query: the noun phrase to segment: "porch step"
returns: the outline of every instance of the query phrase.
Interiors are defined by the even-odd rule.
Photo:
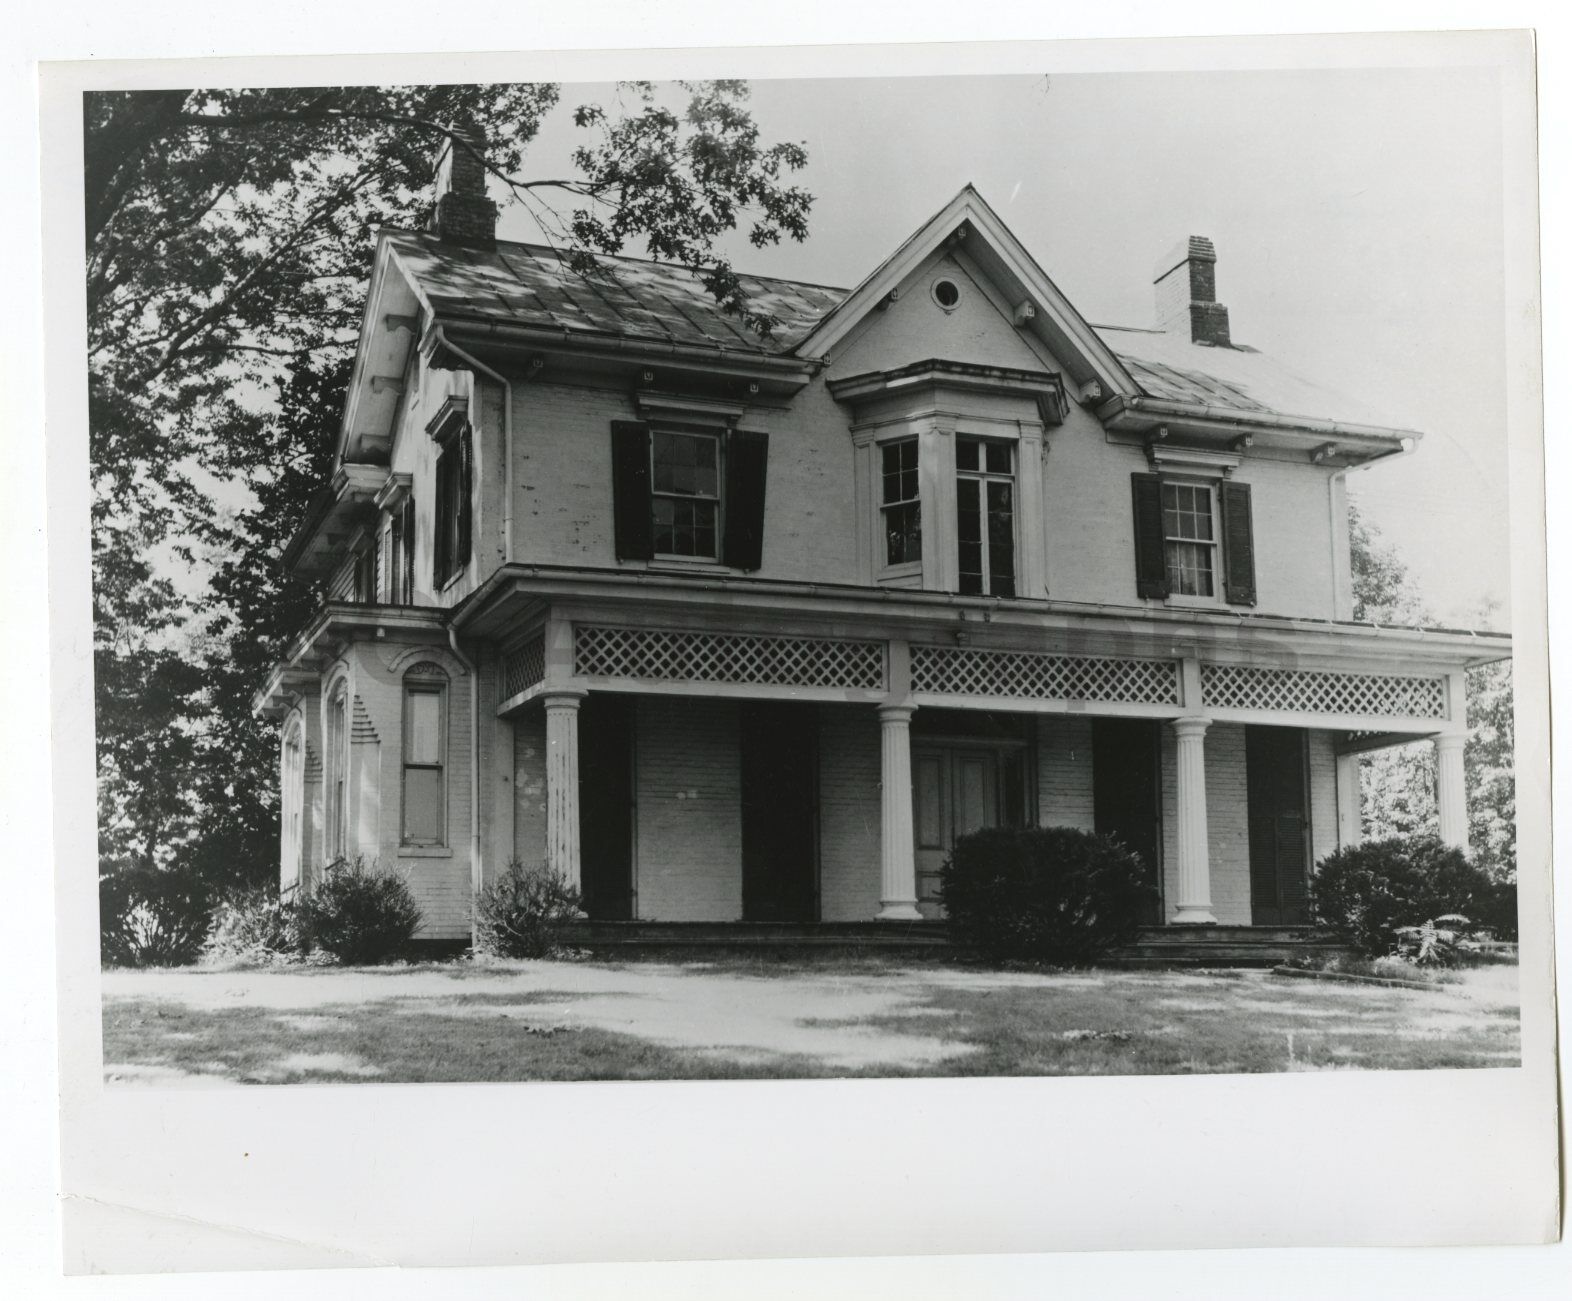
[[[1271,967],[1298,956],[1332,957],[1350,954],[1353,950],[1306,927],[1201,926],[1183,925],[1144,928],[1136,942],[1112,954],[1112,962],[1122,966],[1226,966]]]

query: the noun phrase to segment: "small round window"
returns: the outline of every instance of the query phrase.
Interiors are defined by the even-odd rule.
[[[959,287],[955,281],[947,278],[940,278],[933,283],[931,291],[934,301],[945,311],[951,311],[958,305],[961,296]]]

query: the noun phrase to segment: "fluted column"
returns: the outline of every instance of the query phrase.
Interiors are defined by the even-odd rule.
[[[881,903],[878,920],[918,920],[921,916],[916,906],[916,883],[910,743],[910,722],[914,709],[910,706],[887,705],[879,707],[881,734]]]
[[[542,696],[546,715],[546,781],[547,809],[546,866],[560,875],[575,889],[581,885],[578,788],[578,719],[580,702],[586,693],[580,689],[551,690]]]
[[[1174,924],[1217,924],[1210,897],[1209,852],[1206,805],[1204,736],[1211,720],[1203,717],[1183,717],[1171,722],[1177,741],[1177,849],[1178,895]]]
[[[1470,847],[1464,759],[1466,737],[1460,733],[1442,733],[1434,738],[1437,775],[1437,797],[1440,837],[1445,844],[1467,851]]]
[[[1362,839],[1362,806],[1360,780],[1360,762],[1358,754],[1337,755],[1335,767],[1338,841],[1340,847],[1358,846]]]

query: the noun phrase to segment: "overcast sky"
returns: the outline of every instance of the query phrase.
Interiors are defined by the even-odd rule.
[[[1208,235],[1216,243],[1218,299],[1230,309],[1232,336],[1426,434],[1414,456],[1350,475],[1350,486],[1372,519],[1402,552],[1436,617],[1455,624],[1490,596],[1508,605],[1500,114],[1493,71],[1404,69],[822,80],[754,81],[753,106],[765,140],[801,140],[811,160],[798,180],[816,197],[807,244],[755,251],[739,236],[728,247],[739,270],[853,286],[969,180],[976,186],[1084,315],[1097,324],[1152,324],[1151,266],[1183,235]],[[528,174],[550,175],[580,136],[559,111],[530,152]],[[610,86],[564,86],[563,105],[606,100]],[[527,216],[515,207],[502,218],[505,237],[533,238]]]

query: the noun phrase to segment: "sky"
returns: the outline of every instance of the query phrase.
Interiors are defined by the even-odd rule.
[[[1217,297],[1229,310],[1233,337],[1425,434],[1414,454],[1349,475],[1350,492],[1407,563],[1433,615],[1446,625],[1506,626],[1508,591],[1501,117],[1494,71],[1448,68],[754,81],[751,105],[765,142],[787,139],[805,144],[810,162],[794,179],[815,196],[807,243],[757,250],[736,234],[723,246],[739,270],[850,287],[856,284],[968,181],[974,184],[1086,318],[1097,324],[1152,325],[1152,265],[1184,235],[1208,235],[1217,247]],[[561,110],[549,120],[525,162],[530,175],[559,174],[582,135]],[[506,209],[499,232],[508,238],[537,238],[525,211]],[[608,100],[612,86],[567,85],[562,106]],[[1486,620],[1478,607],[1491,598],[1502,608]]]

